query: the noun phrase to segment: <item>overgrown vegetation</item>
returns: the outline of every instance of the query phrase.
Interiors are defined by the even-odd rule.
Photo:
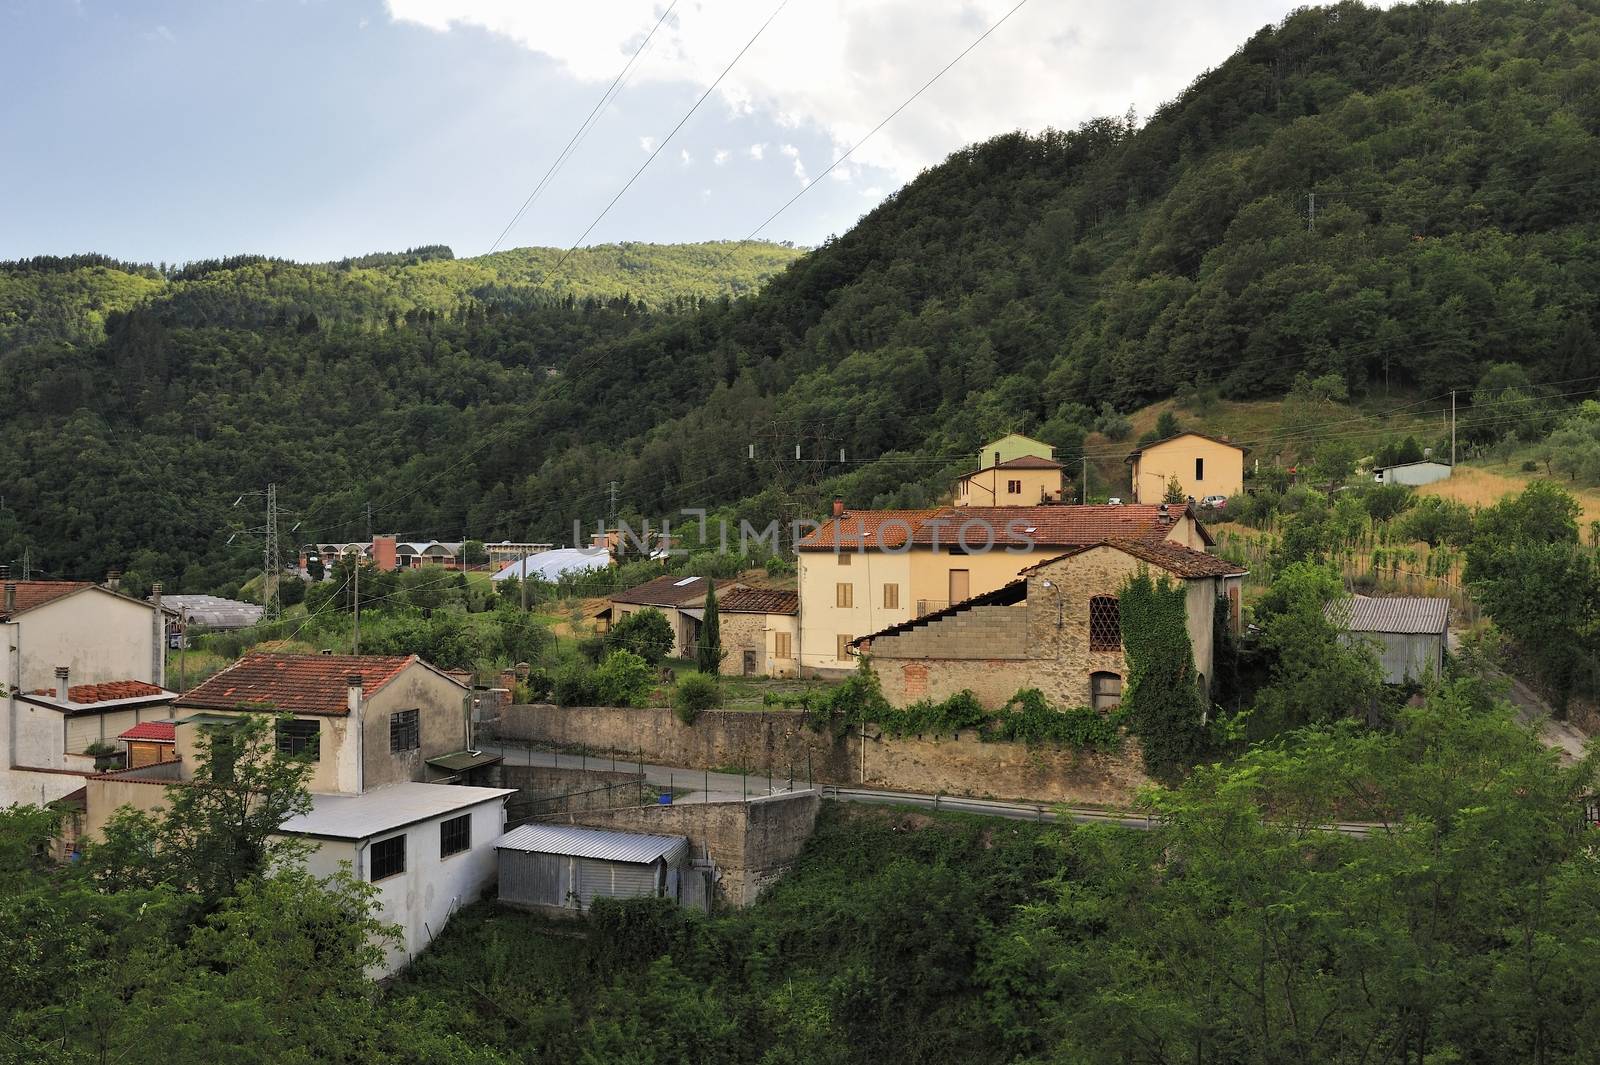
[[[1139,737],[1145,767],[1154,777],[1171,777],[1192,766],[1207,741],[1205,679],[1195,675],[1191,642],[1187,631],[1186,586],[1163,575],[1157,579],[1143,569],[1124,584],[1118,595],[1123,647],[1128,669],[1121,705],[1131,731]]]

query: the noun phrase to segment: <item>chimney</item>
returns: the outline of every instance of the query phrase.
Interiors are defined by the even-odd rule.
[[[839,518],[844,516],[845,512],[844,502],[842,498],[837,497],[833,500],[832,507],[832,517]]]
[[[4,586],[4,609],[0,612],[8,616],[16,611],[16,600],[17,584],[8,581]]]
[[[162,605],[163,582],[157,581],[152,583],[150,598],[154,607],[154,628],[155,638],[152,653],[152,671],[151,682],[164,688],[164,671],[166,647],[166,625]]]
[[[1158,521],[1163,522],[1170,521],[1169,505],[1163,501],[1158,507]]]
[[[64,703],[70,703],[69,667],[59,666],[54,669],[55,681],[55,698]]]
[[[352,673],[347,676],[347,706],[352,715],[357,714],[361,709],[363,679],[359,673]]]
[[[111,590],[117,590],[119,586],[122,573],[120,569],[113,568],[108,571],[104,584],[105,587]]]

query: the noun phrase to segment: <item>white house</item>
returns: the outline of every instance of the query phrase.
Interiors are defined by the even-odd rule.
[[[82,787],[84,775],[93,772],[93,759],[83,752],[91,742],[114,743],[119,732],[144,720],[170,718],[173,693],[165,689],[165,618],[169,612],[160,602],[159,590],[149,603],[89,582],[0,580],[0,634],[6,654],[0,678],[4,693],[4,721],[0,723],[0,804],[52,802]]]
[[[1416,486],[1424,485],[1450,478],[1453,467],[1449,464],[1432,459],[1374,468],[1374,479],[1377,483]]]
[[[347,862],[354,876],[379,888],[379,921],[400,926],[400,942],[389,944],[383,964],[371,974],[378,977],[396,974],[438,935],[456,910],[477,900],[497,878],[496,844],[505,831],[505,801],[515,790],[407,782],[370,790],[360,795],[314,795],[312,810],[285,821],[282,834],[303,837],[318,845],[307,861],[307,870],[318,876],[333,876]]]

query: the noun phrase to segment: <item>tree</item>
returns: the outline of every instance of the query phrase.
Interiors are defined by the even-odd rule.
[[[469,565],[481,565],[489,562],[489,557],[483,542],[479,540],[467,540],[463,546],[463,559]]]
[[[639,707],[646,706],[655,682],[655,671],[640,657],[628,650],[614,650],[592,672],[593,694],[598,702],[604,705]],[[561,682],[558,678],[558,689]]]
[[[313,583],[320,583],[325,575],[323,562],[319,554],[313,551],[308,553],[306,561],[306,573],[309,580]]]
[[[613,625],[607,640],[614,649],[626,649],[638,655],[651,665],[657,665],[672,651],[674,638],[670,622],[660,610],[648,607],[629,614]]]
[[[276,725],[290,718],[248,713],[227,724],[200,724],[193,778],[167,789],[167,807],[157,816],[127,809],[113,816],[104,830],[105,841],[89,851],[88,865],[109,884],[148,882],[165,883],[195,898],[208,910],[233,894],[241,883],[262,873],[276,863],[292,860],[305,852],[304,843],[277,834],[285,819],[310,810],[311,801],[306,786],[312,767],[306,756],[285,753],[276,742]]]
[[[1206,706],[1201,696],[1201,680],[1194,675],[1192,646],[1187,632],[1186,587],[1163,576],[1156,580],[1143,568],[1123,585],[1119,594],[1119,615],[1128,676],[1124,687],[1122,707],[1127,716],[1128,728],[1140,739],[1145,767],[1153,775],[1164,778],[1177,776],[1194,762],[1204,748]]]
[[[1256,622],[1261,627],[1260,645],[1271,657],[1270,680],[1257,694],[1254,711],[1262,720],[1264,730],[1279,731],[1307,724],[1324,724],[1357,714],[1373,715],[1384,677],[1373,647],[1353,637],[1328,616],[1330,606],[1335,618],[1348,600],[1338,573],[1329,567],[1303,562],[1289,566],[1275,578],[1271,588],[1256,607]]]
[[[1182,431],[1180,422],[1175,412],[1171,408],[1161,411],[1155,424],[1154,431],[1156,439],[1161,440],[1176,436]]]
[[[1176,476],[1172,476],[1168,481],[1164,490],[1163,501],[1168,504],[1183,504],[1187,502],[1188,498],[1186,491]]]
[[[715,583],[708,578],[706,599],[704,605],[704,613],[697,642],[696,653],[697,669],[708,676],[719,676],[722,662],[726,654],[720,639],[720,624],[717,605]]]

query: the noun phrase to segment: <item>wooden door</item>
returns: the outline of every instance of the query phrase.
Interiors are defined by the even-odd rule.
[[[951,569],[949,573],[949,584],[948,599],[951,604],[970,598],[970,571],[965,569]]]

